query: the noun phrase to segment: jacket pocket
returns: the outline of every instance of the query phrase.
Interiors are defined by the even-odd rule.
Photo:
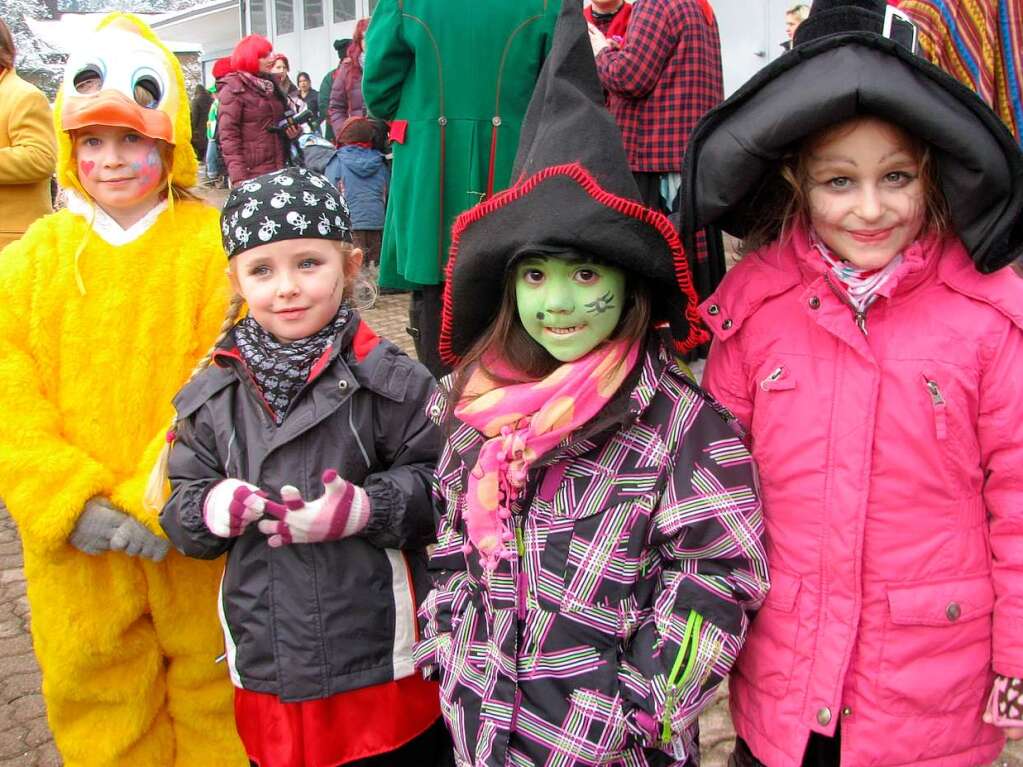
[[[969,413],[970,405],[967,392],[951,375],[935,375],[931,370],[923,370],[919,379],[922,393],[928,401],[933,423],[927,425],[939,457],[948,490],[956,499],[979,491],[980,477],[976,477],[977,487],[972,486],[970,475],[977,472],[980,458],[975,439],[969,435],[974,430]]]
[[[748,636],[736,663],[736,670],[752,686],[771,696],[782,697],[788,692],[791,683],[799,632],[799,613],[796,608],[802,588],[802,580],[799,576],[772,568],[770,575],[771,587],[763,605],[753,620]]]
[[[882,657],[878,680],[882,699],[890,712],[911,715],[925,715],[931,712],[948,712],[967,707],[981,707],[989,682],[991,660],[992,618],[995,596],[990,578],[987,574],[939,582],[908,584],[889,584],[887,588],[889,614],[882,646]]]

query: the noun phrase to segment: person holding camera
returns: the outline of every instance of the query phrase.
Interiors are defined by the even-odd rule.
[[[288,103],[286,95],[280,90],[271,74],[272,60],[272,45],[265,37],[250,34],[236,45],[231,57],[234,71],[224,77],[224,85],[218,92],[220,102],[218,124],[221,151],[231,184],[236,185],[244,181],[285,167],[288,163],[290,141],[301,135],[302,129]]]

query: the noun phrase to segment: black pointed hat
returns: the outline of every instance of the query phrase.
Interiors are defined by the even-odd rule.
[[[526,253],[576,252],[609,263],[646,279],[652,287],[654,320],[668,323],[678,351],[685,351],[707,340],[700,323],[688,265],[675,228],[667,218],[643,205],[627,161],[620,133],[605,105],[579,0],[563,0],[550,53],[540,74],[524,120],[512,175],[515,185],[460,215],[454,223],[451,249],[447,267],[439,354],[449,364],[456,364],[494,320],[500,306],[508,267]]]
[[[683,168],[681,221],[684,242],[690,243],[698,229],[713,224],[742,239],[757,221],[761,211],[781,195],[790,194],[778,175],[779,162],[799,141],[824,128],[860,115],[872,115],[899,125],[930,145],[955,229],[981,272],[993,272],[1023,254],[1023,153],[999,118],[973,91],[914,53],[915,28],[910,20],[882,0],[815,0],[808,18],[797,29],[793,49],[763,69],[734,94],[705,115],[689,138]]]

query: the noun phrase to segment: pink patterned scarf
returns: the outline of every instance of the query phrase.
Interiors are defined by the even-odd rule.
[[[479,430],[486,438],[475,465],[469,473],[465,525],[469,541],[463,549],[468,555],[474,546],[479,552],[481,563],[486,570],[494,570],[501,559],[509,559],[514,555],[508,543],[515,538],[507,522],[513,502],[521,492],[530,466],[599,412],[616,392],[638,359],[641,344],[638,340],[630,347],[621,340],[596,349],[578,360],[563,364],[542,380],[500,385],[479,368],[473,373],[454,412],[456,417]],[[500,377],[515,378],[514,372],[488,362],[489,367]]]

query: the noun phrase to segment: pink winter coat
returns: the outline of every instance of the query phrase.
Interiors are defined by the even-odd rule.
[[[841,724],[842,767],[896,765],[963,767],[991,763],[1004,745],[1001,731],[980,721],[993,673],[1023,677],[1023,281],[1008,268],[987,277],[978,273],[957,238],[923,240],[907,249],[904,263],[866,314],[866,338],[802,230],[783,244],[773,244],[742,259],[700,310],[715,336],[703,384],[751,430],[753,456],[760,467],[772,590],[755,620],[732,677],[730,701],[736,729],[768,767],[799,765],[810,731],[832,736]]]

